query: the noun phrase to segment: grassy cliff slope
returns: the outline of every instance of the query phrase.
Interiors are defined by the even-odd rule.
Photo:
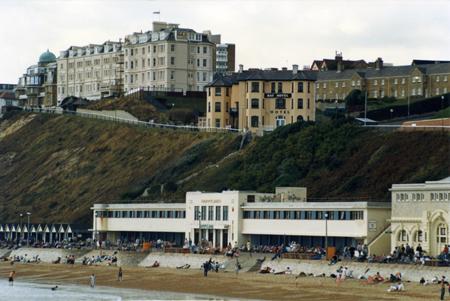
[[[133,199],[141,195],[150,180],[172,166],[174,162],[184,161],[189,168],[179,168],[173,177],[183,177],[192,171],[199,169],[235,150],[240,140],[234,135],[214,135],[206,133],[185,132],[181,133],[169,130],[145,129],[77,117],[36,115],[25,115],[21,114],[2,122],[0,129],[0,222],[16,221],[19,212],[31,211],[35,222],[63,222],[82,223],[88,221],[90,216],[90,208],[94,202],[112,202],[125,199]],[[191,149],[198,149],[207,144],[210,152],[202,152],[202,158],[193,158]]]
[[[407,183],[441,179],[450,175],[450,132],[414,132],[382,131],[362,128],[348,123],[327,123],[318,125],[306,125],[296,124],[280,128],[270,135],[265,136],[245,150],[241,156],[230,159],[216,169],[212,169],[179,187],[180,191],[198,190],[237,189],[255,189],[259,191],[273,191],[276,186],[303,186],[308,188],[308,198],[340,198],[380,200],[389,200],[389,188],[394,183]]]
[[[295,124],[277,129],[271,134],[255,139],[241,151],[237,151],[241,138],[231,134],[216,134],[140,128],[71,116],[52,116],[19,114],[0,122],[0,222],[16,221],[19,212],[32,211],[34,222],[67,222],[89,225],[91,218],[90,208],[94,202],[141,201],[184,201],[184,192],[193,190],[218,191],[225,189],[255,189],[259,191],[272,191],[275,186],[306,186],[310,198],[339,198],[389,200],[388,189],[392,183],[419,182],[439,179],[450,175],[450,132],[395,132],[366,129],[344,122],[316,124]]]

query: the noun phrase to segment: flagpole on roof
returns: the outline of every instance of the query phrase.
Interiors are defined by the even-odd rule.
[[[161,18],[160,15],[161,17],[160,11],[155,11],[152,13],[159,16],[159,22],[160,20],[161,22]]]

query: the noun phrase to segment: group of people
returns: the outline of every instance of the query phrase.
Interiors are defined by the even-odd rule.
[[[219,271],[220,266],[219,262],[216,261],[214,262],[211,257],[210,259],[202,264],[203,273],[204,277],[207,277],[210,270],[215,271],[217,274]]]
[[[24,254],[26,255],[20,256],[19,255],[8,257],[4,257],[3,260],[6,261],[10,261],[12,265],[14,262],[27,263],[39,263],[41,260],[38,255],[33,256],[29,257],[28,254]]]
[[[117,265],[118,258],[117,257],[117,252],[116,253],[115,251],[113,255],[104,255],[100,256],[100,255],[89,257],[83,257],[82,264],[85,265],[94,265],[106,262],[107,265]]]

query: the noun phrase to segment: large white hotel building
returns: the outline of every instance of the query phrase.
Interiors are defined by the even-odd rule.
[[[292,187],[277,187],[275,193],[260,193],[248,191],[224,191],[219,193],[187,192],[185,203],[135,204],[96,204],[92,207],[94,216],[93,232],[99,234],[100,239],[114,242],[118,239],[133,240],[139,238],[143,240],[161,239],[175,241],[179,246],[183,244],[184,239],[188,239],[197,244],[200,237],[211,242],[214,247],[223,248],[229,244],[240,245],[249,240],[254,244],[279,244],[284,242],[297,241],[303,245],[312,246],[323,245],[326,235],[330,246],[342,247],[359,243],[368,244],[370,248],[383,249],[384,246],[377,246],[374,241],[386,229],[390,215],[390,203],[357,201],[353,202],[307,202],[306,188]]]
[[[248,240],[257,245],[272,245],[295,241],[304,246],[325,246],[325,237],[328,237],[328,245],[338,249],[348,245],[367,244],[370,254],[382,255],[390,253],[395,247],[407,244],[415,248],[419,243],[429,256],[438,256],[444,247],[450,243],[449,227],[450,223],[450,177],[437,181],[429,181],[417,184],[394,184],[390,190],[392,197],[390,202],[343,201],[321,202],[307,200],[306,188],[294,187],[277,187],[275,193],[260,193],[249,191],[224,191],[219,193],[199,192],[187,192],[185,203],[95,204],[92,208],[94,217],[93,232],[99,234],[100,239],[114,241],[118,239],[133,240],[139,238],[145,240],[163,239],[176,242],[180,247],[186,238],[197,244],[200,237],[211,242],[214,247],[223,248],[229,244],[242,245]]]

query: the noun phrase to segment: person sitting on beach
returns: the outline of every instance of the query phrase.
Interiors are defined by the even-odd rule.
[[[59,264],[61,261],[61,257],[58,257],[57,260],[51,262],[54,264]]]
[[[338,258],[337,255],[333,255],[330,261],[329,265],[333,265],[337,263],[338,262]]]
[[[58,286],[53,287],[51,289],[52,291],[56,291],[58,288]]]
[[[148,267],[155,268],[160,266],[160,264],[156,259],[153,264],[150,266]]]
[[[421,278],[419,282],[421,285],[425,286],[430,284],[433,283],[433,279],[432,281],[427,280],[426,281],[424,277],[421,277]]]
[[[190,267],[190,265],[189,264],[185,264],[181,266],[177,266],[176,269],[189,269]]]
[[[391,292],[398,292],[403,291],[405,290],[404,286],[402,282],[399,282],[395,285],[390,286],[390,288],[386,291]]]
[[[374,276],[369,276],[367,280],[367,283],[370,284],[379,283],[384,281],[384,279],[380,274],[378,271]]]
[[[391,274],[390,275],[390,281],[393,282],[398,282],[402,280],[402,277],[400,272],[397,272],[395,275]]]
[[[271,273],[272,268],[271,270],[271,268],[267,266],[268,267],[262,268],[259,272],[259,273],[266,274]]]

